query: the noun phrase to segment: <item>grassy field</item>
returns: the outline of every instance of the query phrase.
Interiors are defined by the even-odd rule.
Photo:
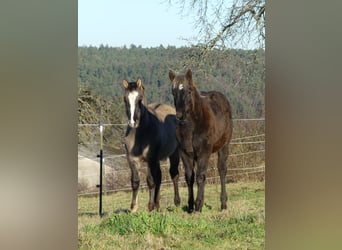
[[[79,196],[78,201],[78,249],[199,249],[265,249],[265,244],[264,240],[265,234],[264,228],[265,224],[265,195],[264,182],[246,182],[242,183],[231,183],[227,185],[228,197],[228,211],[220,211],[219,191],[221,186],[213,184],[206,185],[205,196],[205,204],[201,213],[187,214],[186,209],[187,197],[187,187],[180,187],[181,200],[181,207],[174,207],[173,202],[173,187],[161,186],[161,207],[159,212],[147,212],[148,191],[144,190],[139,191],[139,207],[138,212],[133,214],[129,212],[131,197],[131,192],[120,192],[103,196],[103,209],[104,215],[101,219],[98,215],[98,197],[91,197]]]

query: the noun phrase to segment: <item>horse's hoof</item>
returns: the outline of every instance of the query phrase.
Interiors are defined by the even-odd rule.
[[[148,203],[148,210],[150,211],[154,210],[154,204],[152,203]]]
[[[132,207],[131,205],[131,213],[135,213],[137,211],[138,207],[137,205],[133,205]]]
[[[195,202],[195,211],[197,212],[201,212],[202,210],[202,206],[204,205],[199,202]]]
[[[227,208],[227,204],[221,204],[221,210],[226,210]]]
[[[179,198],[175,198],[174,201],[174,203],[177,207],[180,206],[180,199]]]
[[[192,208],[188,208],[187,211],[189,214],[193,213],[194,211],[194,209]]]

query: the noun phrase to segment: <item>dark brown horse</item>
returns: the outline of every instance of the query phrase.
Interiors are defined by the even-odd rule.
[[[199,92],[192,78],[192,72],[189,68],[185,75],[176,75],[173,71],[169,70],[169,77],[172,82],[172,91],[174,98],[174,102],[176,109],[176,117],[178,122],[176,135],[180,143],[180,153],[185,169],[185,175],[189,193],[188,200],[188,211],[192,213],[195,204],[195,211],[201,211],[204,201],[204,190],[209,158],[212,153],[218,152],[218,163],[217,165],[219,172],[221,184],[221,209],[227,209],[226,177],[227,169],[228,147],[232,133],[232,118],[230,105],[226,97],[221,93],[216,91],[204,92]],[[194,203],[193,186],[195,176],[198,187],[198,191],[195,203]],[[197,163],[196,177],[194,171],[195,163]]]
[[[131,172],[131,182],[133,194],[132,193],[131,211],[135,212],[137,209],[138,191],[140,182],[139,173],[138,173],[141,162],[147,162],[148,166],[147,181],[150,199],[148,205],[149,211],[159,208],[161,177],[160,160],[169,158],[170,164],[170,173],[174,186],[174,201],[176,205],[180,205],[180,200],[178,188],[178,184],[179,172],[178,173],[179,157],[178,144],[175,133],[176,129],[176,120],[174,108],[170,106],[161,104],[151,104],[146,107],[146,99],[144,95],[144,87],[140,78],[135,82],[128,82],[123,79],[124,93],[124,100],[126,107],[126,112],[128,120],[128,124],[125,136],[125,145],[127,158]]]

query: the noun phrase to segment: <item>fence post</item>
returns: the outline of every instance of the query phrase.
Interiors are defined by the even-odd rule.
[[[103,177],[103,191],[105,195],[107,195],[107,191],[106,178],[106,170],[105,159],[103,156],[103,172],[102,177],[103,175],[102,179]]]
[[[100,154],[96,156],[99,157],[100,157],[100,184],[96,186],[99,187],[100,191],[99,192],[99,214],[101,218],[103,214],[102,211],[102,176],[103,158],[103,138],[102,134],[103,130],[103,126],[102,121],[99,122],[100,136]]]

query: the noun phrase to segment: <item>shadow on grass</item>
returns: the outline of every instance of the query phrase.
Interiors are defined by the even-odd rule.
[[[99,213],[93,212],[82,212],[78,213],[78,216],[83,216],[92,217],[99,216]],[[132,212],[129,209],[119,208],[115,210],[111,213],[115,214],[119,214],[122,213],[127,214]],[[110,212],[106,211],[104,211],[103,213],[102,211],[102,216],[100,217],[105,217],[110,215]]]
[[[182,208],[182,209],[184,212],[188,212],[189,214],[188,206],[186,205],[185,204]]]
[[[203,211],[208,210],[212,210],[212,205],[210,205],[206,203],[205,203],[202,208],[202,211],[205,210]],[[194,210],[189,212],[188,210],[188,206],[186,205],[185,204],[182,208],[183,211],[186,212],[191,213],[196,211]]]
[[[78,216],[87,216],[90,217],[97,216],[100,214],[93,212],[82,212],[78,213]]]
[[[131,213],[130,209],[119,208],[115,210],[112,212],[115,214],[125,213],[126,214]]]

